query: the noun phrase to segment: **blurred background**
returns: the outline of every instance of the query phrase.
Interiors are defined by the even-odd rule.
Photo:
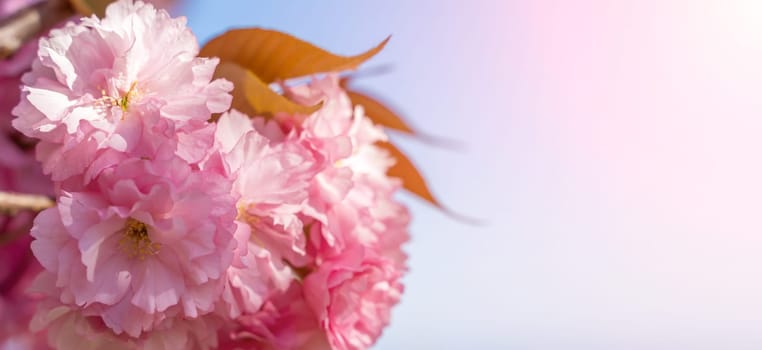
[[[285,31],[339,54],[359,54],[392,33],[392,42],[366,68],[392,66],[392,71],[359,79],[358,85],[389,100],[421,131],[463,142],[463,150],[451,150],[404,137],[395,137],[427,176],[431,186],[450,209],[488,221],[485,226],[468,226],[411,197],[405,197],[414,214],[406,295],[376,349],[762,349],[762,97],[762,2],[754,0],[524,1],[294,1],[284,2],[188,0],[174,12],[185,15],[202,42],[231,27],[258,26]]]

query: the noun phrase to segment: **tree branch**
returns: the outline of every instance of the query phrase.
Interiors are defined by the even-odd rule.
[[[29,210],[37,212],[53,206],[55,203],[50,198],[40,195],[35,195],[15,193],[5,192],[0,192],[0,213],[13,215],[20,211]]]
[[[51,0],[41,2],[26,8],[5,19],[0,22],[0,60],[10,56],[20,49],[26,42],[32,39],[38,34],[51,28],[58,23],[67,18],[74,15],[74,11],[67,0]]]

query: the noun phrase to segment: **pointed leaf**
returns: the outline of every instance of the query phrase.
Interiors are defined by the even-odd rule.
[[[365,113],[372,121],[385,127],[409,134],[416,134],[416,132],[401,119],[398,115],[384,104],[373,98],[364,94],[350,90],[345,90],[354,105],[361,105],[364,107]]]
[[[354,56],[342,56],[331,53],[307,42],[285,33],[260,28],[233,29],[209,41],[201,50],[201,56],[212,57],[218,57],[224,62],[232,62],[248,69],[266,83],[320,73],[350,70],[355,68],[382,50],[390,38],[389,37],[375,47],[361,54]]]
[[[380,142],[376,145],[388,151],[392,157],[396,158],[396,163],[389,170],[387,174],[392,177],[396,177],[401,179],[403,183],[403,187],[412,193],[438,207],[442,207],[431,192],[428,187],[425,180],[415,166],[404,153],[401,152],[397,147],[390,143],[386,142]]]
[[[251,116],[255,115],[266,116],[270,116],[278,112],[284,112],[292,114],[303,114],[308,115],[313,113],[321,107],[323,103],[313,106],[304,106],[291,101],[272,90],[269,86],[248,70],[236,64],[223,62],[218,65],[215,74],[215,78],[224,78],[233,82],[234,86],[232,107]]]
[[[105,11],[107,6],[115,0],[69,0],[73,8],[79,13],[84,16],[89,16],[94,14],[101,18],[105,15]]]
[[[404,133],[413,136],[417,139],[433,146],[447,148],[455,150],[464,149],[463,145],[456,141],[426,134],[413,128],[391,108],[381,100],[360,92],[354,90],[349,87],[351,82],[357,75],[354,75],[340,79],[340,86],[343,88],[354,105],[362,105],[368,118],[375,123],[390,129]]]

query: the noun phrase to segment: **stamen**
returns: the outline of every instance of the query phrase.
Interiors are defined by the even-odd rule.
[[[108,95],[106,89],[101,89],[102,97],[94,102],[96,107],[100,110],[105,111],[111,107],[119,107],[123,112],[127,112],[131,103],[139,96],[139,91],[137,87],[137,82],[133,82],[130,86],[129,90],[122,96],[118,98]],[[122,115],[122,119],[124,119],[124,115]]]
[[[245,222],[251,225],[253,225],[258,223],[262,220],[260,218],[256,216],[249,213],[247,209],[249,205],[241,204],[239,205],[238,206],[238,215],[237,219],[240,221]]]
[[[124,112],[126,112],[129,106],[130,101],[137,96],[138,92],[136,88],[137,84],[137,82],[133,82],[130,87],[128,91],[126,93],[118,102],[118,104]]]
[[[261,247],[265,246],[264,242],[256,235],[254,230],[254,226],[261,222],[261,218],[260,217],[250,214],[247,209],[250,205],[242,204],[237,205],[238,211],[238,215],[236,219],[247,224],[251,227],[250,241],[256,244]]]
[[[143,261],[148,256],[152,256],[158,254],[161,247],[161,243],[153,243],[148,235],[148,229],[145,224],[132,218],[128,218],[123,237],[119,240],[119,247],[127,254],[129,258],[137,258]]]

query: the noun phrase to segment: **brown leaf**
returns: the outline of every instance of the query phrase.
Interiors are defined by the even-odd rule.
[[[248,69],[266,83],[320,73],[350,70],[355,68],[381,51],[391,37],[387,38],[375,47],[361,54],[354,56],[342,56],[331,53],[307,42],[285,33],[260,28],[233,29],[209,41],[201,50],[201,56],[212,57],[219,57],[222,62],[232,62]]]
[[[374,123],[379,124],[385,127],[409,134],[416,134],[416,132],[401,119],[397,114],[385,105],[374,98],[358,92],[350,90],[346,90],[347,94],[354,105],[361,105],[364,107],[365,113]]]
[[[366,116],[375,123],[387,128],[401,132],[413,136],[417,139],[433,146],[447,148],[455,150],[461,150],[465,147],[457,141],[436,136],[429,135],[413,128],[393,109],[389,105],[378,99],[364,93],[354,90],[350,87],[350,83],[357,75],[350,76],[340,79],[340,85],[347,93],[353,105],[363,105]]]
[[[403,187],[412,193],[436,206],[441,208],[440,204],[430,191],[425,180],[415,166],[404,153],[401,152],[397,147],[390,143],[386,142],[380,142],[376,145],[388,151],[392,157],[396,159],[395,165],[390,168],[387,174],[392,177],[396,177],[401,179],[403,183]]]
[[[89,16],[95,13],[100,19],[105,15],[105,11],[107,6],[115,0],[69,0],[73,8],[79,13],[84,16]]]
[[[272,90],[269,86],[261,80],[249,70],[234,63],[229,63],[223,62],[218,65],[215,74],[215,78],[224,78],[233,82],[234,86],[232,107],[251,116],[255,115],[266,116],[270,116],[278,112],[284,112],[292,114],[303,114],[308,115],[313,113],[321,107],[323,103],[313,106],[304,106],[293,102]]]

